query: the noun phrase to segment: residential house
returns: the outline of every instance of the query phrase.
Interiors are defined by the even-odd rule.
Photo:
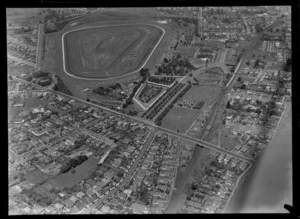
[[[199,209],[201,208],[201,204],[198,203],[193,201],[186,201],[185,204],[194,208]]]
[[[144,205],[142,205],[137,203],[133,203],[130,207],[133,211],[134,213],[138,214],[142,214],[149,213],[149,211],[150,209]]]

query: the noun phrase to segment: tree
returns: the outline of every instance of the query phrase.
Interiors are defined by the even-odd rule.
[[[193,182],[191,186],[192,190],[196,190],[198,188],[197,184]]]
[[[231,108],[230,102],[229,100],[226,104],[226,108]]]
[[[140,76],[143,77],[147,77],[149,74],[149,69],[147,68],[142,68],[140,71]]]
[[[245,89],[246,87],[246,85],[245,84],[241,84],[243,85],[239,88],[241,89]]]
[[[157,126],[161,126],[162,123],[160,119],[156,119],[155,122],[155,123]]]
[[[122,178],[124,174],[125,173],[119,172],[117,174],[118,177]]]
[[[126,104],[129,105],[132,103],[132,99],[131,98],[127,98],[129,99],[126,99]]]
[[[246,110],[248,113],[251,112],[251,108],[249,106]]]
[[[254,111],[258,114],[262,113],[261,112],[261,109],[258,108]]]
[[[290,72],[291,70],[292,61],[291,58],[288,58],[285,65],[283,69],[285,71]]]

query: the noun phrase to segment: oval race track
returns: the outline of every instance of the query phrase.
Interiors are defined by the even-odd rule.
[[[137,72],[144,67],[164,36],[165,30],[158,26],[150,24],[127,24],[105,25],[88,27],[67,31],[62,36],[62,45],[63,69],[66,74],[74,78],[89,80],[110,80],[113,78],[118,78],[133,74]],[[98,44],[103,47],[104,53],[97,54],[96,50]],[[104,58],[98,58],[99,56]]]

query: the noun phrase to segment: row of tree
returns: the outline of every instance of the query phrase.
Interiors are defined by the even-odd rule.
[[[55,76],[57,79],[57,84],[54,86],[53,90],[61,92],[71,96],[73,96],[71,92],[62,80],[58,75],[55,75]]]
[[[146,116],[147,120],[148,118],[152,119],[161,109],[167,101],[173,97],[176,93],[183,85],[184,84],[178,84],[177,80],[172,87],[168,88],[163,96],[144,113],[143,116],[148,115]]]
[[[148,81],[151,82],[159,84],[169,85],[173,83],[176,79],[175,77],[150,77],[152,76],[148,77]]]
[[[112,84],[101,86],[98,87],[93,90],[93,93],[103,96],[113,98],[120,101],[126,98],[126,94],[123,94],[118,91],[118,90],[122,89],[122,86],[118,83],[114,83],[116,84]]]
[[[71,169],[79,165],[88,159],[89,158],[85,155],[80,155],[75,158],[69,160],[64,164],[63,165],[61,168],[61,173],[65,173],[69,171]]]
[[[133,89],[131,93],[128,97],[125,102],[125,104],[123,104],[123,108],[125,108],[132,103],[132,100],[135,95],[137,91],[147,79],[149,75],[149,69],[147,68],[142,68],[140,71],[140,75],[142,78],[136,85]]]
[[[169,105],[170,106],[166,107],[164,111],[159,115],[155,121],[155,124],[159,126],[161,125],[163,117],[171,110],[176,102],[185,95],[185,94],[192,86],[190,82],[188,85],[188,86],[185,87],[177,96]]]

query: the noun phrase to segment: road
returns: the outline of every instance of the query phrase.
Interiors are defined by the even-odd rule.
[[[242,156],[243,155],[236,154],[230,151],[228,151],[225,149],[221,148],[218,146],[205,141],[194,138],[190,136],[173,131],[162,127],[158,127],[158,130],[162,131],[171,135],[176,136],[184,140],[186,140],[194,143],[199,144],[199,146],[207,147],[208,148],[222,153],[230,155],[239,159],[246,162],[251,163],[255,160],[254,159]]]
[[[41,68],[43,58],[44,48],[44,37],[45,39],[44,34],[44,24],[39,24],[38,39],[37,48],[36,57],[36,61],[38,70],[42,69]]]
[[[244,161],[252,163],[254,160],[250,158],[245,157],[241,155],[235,154],[233,153],[208,142],[191,137],[184,134],[178,133],[174,131],[170,130],[166,128],[157,126],[152,123],[149,123],[145,120],[134,117],[129,116],[125,114],[108,109],[103,107],[83,100],[66,94],[42,87],[36,84],[34,84],[35,86],[39,87],[43,89],[48,90],[62,96],[68,97],[68,98],[77,100],[91,106],[105,110],[112,112],[114,114],[118,114],[132,119],[143,123],[157,129],[172,135],[177,136],[185,140],[187,140],[211,149],[227,154],[229,154]],[[32,82],[25,81],[25,80],[13,77],[14,79],[22,81],[29,84],[33,84]]]

